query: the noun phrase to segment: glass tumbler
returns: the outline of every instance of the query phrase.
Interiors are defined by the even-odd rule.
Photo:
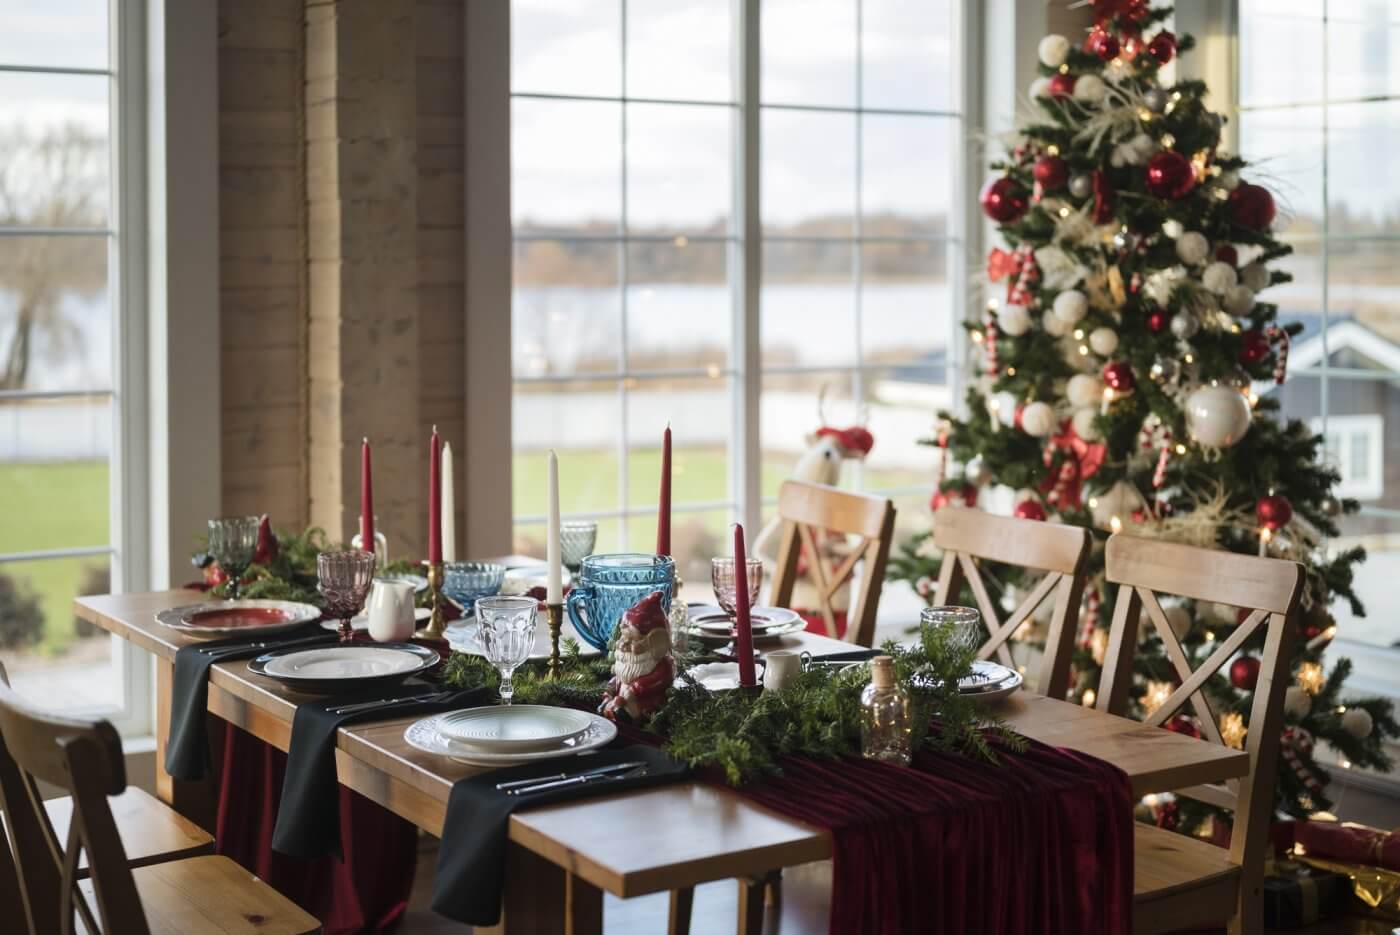
[[[982,645],[982,631],[980,613],[976,608],[951,605],[925,607],[920,613],[920,627],[930,627],[935,629],[948,631],[950,645],[957,650],[976,652]]]
[[[539,601],[527,596],[493,596],[476,600],[475,611],[478,622],[476,636],[487,660],[497,669],[501,676],[499,690],[502,703],[508,705],[512,704],[513,690],[512,677],[515,670],[527,660],[534,645]]]

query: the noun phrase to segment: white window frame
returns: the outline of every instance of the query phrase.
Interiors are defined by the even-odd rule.
[[[1330,447],[1335,441],[1336,460],[1342,479],[1336,489],[1338,495],[1362,500],[1377,499],[1383,495],[1384,487],[1383,468],[1384,418],[1379,414],[1329,415],[1324,418],[1320,416],[1309,420],[1312,431],[1325,434]],[[1367,440],[1366,474],[1364,479],[1356,479],[1352,443],[1357,436],[1364,436]]]

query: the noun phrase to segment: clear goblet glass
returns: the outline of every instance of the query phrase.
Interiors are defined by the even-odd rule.
[[[948,632],[950,646],[958,651],[971,651],[975,653],[982,643],[982,631],[980,613],[976,608],[952,605],[928,606],[921,611],[920,620],[921,627],[929,627]]]
[[[597,533],[597,523],[592,521],[571,521],[560,523],[560,554],[562,564],[573,574],[578,574],[584,558],[592,554],[595,548]]]
[[[318,589],[324,600],[326,614],[341,621],[339,633],[342,643],[353,639],[354,632],[351,620],[363,607],[372,583],[376,562],[375,553],[359,550],[320,553],[317,558]]]
[[[711,560],[712,586],[718,604],[731,618],[735,617],[737,604],[737,588],[735,572],[735,560],[731,557],[716,557]],[[763,573],[763,565],[761,560],[756,558],[748,558],[745,563],[747,578],[747,588],[750,608],[757,604]]]
[[[256,550],[261,517],[249,516],[246,517],[213,519],[208,522],[209,538],[209,549],[228,579],[228,592],[231,599],[239,599],[242,579],[251,564]]]
[[[515,670],[528,659],[534,645],[539,601],[527,596],[495,596],[481,598],[476,601],[475,610],[478,623],[476,635],[486,658],[499,672],[501,677],[499,689],[502,702],[509,706],[512,702],[513,690],[512,677]]]

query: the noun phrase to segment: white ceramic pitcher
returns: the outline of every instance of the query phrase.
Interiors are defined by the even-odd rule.
[[[368,602],[368,631],[372,639],[379,642],[407,641],[415,633],[415,593],[413,585],[408,582],[375,579]]]

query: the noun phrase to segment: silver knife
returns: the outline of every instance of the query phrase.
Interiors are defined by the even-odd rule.
[[[618,772],[623,772],[644,765],[643,761],[637,761],[594,768],[577,773],[561,773],[495,784],[498,791],[514,790],[507,794],[515,794],[519,791],[527,791],[526,788],[555,782],[609,775]]]
[[[567,787],[589,784],[596,782],[609,782],[647,774],[647,764],[640,763],[623,772],[602,773],[596,772],[589,775],[579,775],[559,780],[521,788],[506,790],[506,794],[514,796],[525,795]]]

